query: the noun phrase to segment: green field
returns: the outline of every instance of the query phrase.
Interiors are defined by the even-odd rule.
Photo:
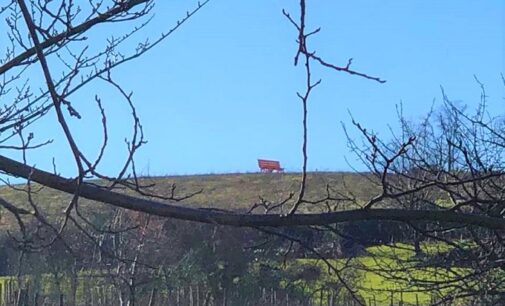
[[[439,267],[418,267],[411,261],[415,256],[414,246],[405,244],[395,244],[395,245],[368,247],[365,251],[369,254],[349,259],[328,260],[330,264],[340,271],[340,275],[345,278],[349,285],[356,289],[356,295],[368,305],[390,305],[392,299],[395,304],[402,302],[406,305],[429,305],[432,300],[444,296],[444,290],[435,292],[412,283],[414,279],[418,282],[447,281],[472,271],[466,268],[452,267],[445,268]],[[339,282],[335,272],[327,268],[328,264],[321,260],[311,259],[299,259],[291,264],[295,266],[318,266],[322,272],[318,279],[310,282],[304,281],[298,281],[299,285],[306,288],[310,292],[320,288],[327,287],[333,283]],[[448,252],[452,247],[441,243],[423,243],[422,248],[423,253],[430,255]],[[454,286],[459,285],[455,282]]]
[[[367,255],[360,256],[350,259],[329,259],[328,262],[339,271],[340,275],[351,286],[356,289],[356,296],[369,305],[390,305],[392,297],[395,304],[402,302],[406,305],[429,305],[431,300],[444,294],[443,290],[437,293],[430,292],[424,288],[412,284],[408,281],[409,277],[427,281],[447,280],[470,271],[468,269],[453,267],[447,269],[430,267],[420,268],[409,264],[409,259],[415,256],[414,247],[404,244],[396,244],[392,246],[382,246],[370,247],[366,249]],[[321,260],[311,259],[297,259],[289,262],[283,269],[288,270],[301,270],[313,267],[319,267],[319,272],[315,278],[309,276],[288,284],[286,280],[285,286],[295,286],[309,295],[321,288],[329,288],[339,282],[335,272],[329,269],[326,263]],[[54,275],[45,274],[36,278],[23,276],[23,281],[29,281],[31,285],[39,288],[40,293],[48,296],[57,294],[70,292],[70,278],[61,274],[56,282]],[[106,280],[100,277],[92,277],[91,272],[79,272],[79,278],[77,286],[77,298],[80,299],[90,290],[100,291],[104,286],[108,286]],[[422,250],[428,254],[448,251],[450,247],[440,243],[422,244]],[[0,278],[0,284],[5,288],[7,281],[17,278],[5,276]],[[313,304],[320,305],[320,297],[317,293],[313,299]],[[382,271],[385,267],[394,272],[390,275]],[[339,290],[339,294],[348,295],[345,290]],[[326,305],[327,297],[325,297],[322,305]],[[389,277],[395,277],[394,281]]]

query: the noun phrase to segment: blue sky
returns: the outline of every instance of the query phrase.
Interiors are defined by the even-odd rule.
[[[301,106],[295,92],[303,90],[304,72],[302,67],[293,67],[293,57],[296,51],[296,32],[280,12],[284,8],[298,17],[296,1],[212,1],[163,43],[140,58],[121,67],[113,75],[126,89],[132,92],[148,143],[138,154],[136,164],[141,174],[161,175],[257,171],[256,158],[278,159],[288,171],[299,171],[301,167]],[[503,113],[505,91],[499,75],[505,71],[505,2],[501,0],[474,1],[308,1],[307,15],[309,27],[322,27],[322,31],[309,42],[309,46],[329,62],[344,65],[350,57],[354,58],[354,69],[386,79],[388,83],[382,84],[349,75],[314,67],[314,78],[322,78],[322,83],[314,92],[309,104],[309,169],[325,171],[350,170],[344,158],[354,159],[348,151],[341,123],[349,125],[351,112],[355,119],[385,138],[389,135],[388,126],[396,126],[395,105],[402,101],[407,117],[420,120],[435,100],[440,101],[440,86],[444,87],[450,98],[474,106],[481,95],[474,78],[475,74],[486,86],[492,111]],[[127,120],[129,111],[111,89],[96,83],[74,97],[73,104],[86,116],[79,122],[72,122],[72,128],[85,151],[96,155],[100,138],[100,128],[92,98],[97,94],[101,97],[108,113],[111,141],[102,170],[112,175],[119,166],[119,160],[126,155],[124,140],[131,130],[131,121]],[[51,161],[55,155],[59,172],[65,175],[75,174],[65,143],[52,122],[55,116],[51,116],[37,128],[44,130],[37,135],[56,139],[53,145],[30,154],[30,161],[44,168],[52,170]],[[135,37],[139,40],[167,30],[197,1],[156,1],[152,23]],[[103,30],[92,33],[96,39],[103,39],[109,32]]]

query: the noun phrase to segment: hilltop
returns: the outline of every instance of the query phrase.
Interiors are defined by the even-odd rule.
[[[160,194],[165,196],[170,194],[174,185],[176,197],[183,197],[195,193],[195,195],[178,203],[180,205],[238,211],[246,211],[255,203],[261,202],[260,198],[272,202],[277,202],[288,197],[290,193],[297,192],[301,181],[301,173],[236,173],[232,174],[216,174],[152,177],[145,177],[141,179],[142,184],[153,184],[149,192]],[[307,199],[314,200],[325,196],[328,185],[333,195],[338,192],[347,194],[351,192],[357,198],[364,199],[370,196],[374,189],[362,174],[343,172],[310,172],[307,177],[307,188],[306,195]],[[33,201],[51,215],[59,215],[71,199],[71,195],[35,184],[32,187]],[[22,184],[14,189],[8,186],[0,186],[0,196],[14,204],[29,208],[28,198]],[[88,215],[104,214],[111,210],[111,206],[87,200],[81,198],[80,203],[81,210]],[[9,227],[13,220],[11,214],[5,213],[0,213],[0,227]],[[256,212],[261,213],[261,208]]]

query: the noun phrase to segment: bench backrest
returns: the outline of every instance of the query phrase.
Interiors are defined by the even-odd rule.
[[[281,170],[282,170],[281,166],[279,161],[267,160],[262,159],[258,159],[258,164],[261,170],[262,169]]]

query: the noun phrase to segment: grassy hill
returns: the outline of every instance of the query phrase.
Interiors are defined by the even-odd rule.
[[[260,197],[268,201],[277,202],[298,191],[301,179],[300,173],[250,173],[246,174],[228,174],[153,177],[141,179],[143,184],[154,183],[151,192],[168,196],[172,191],[172,186],[176,185],[175,194],[179,197],[202,191],[194,196],[180,202],[179,205],[241,211],[246,211],[255,203],[260,202]],[[380,246],[369,247],[359,255],[351,259],[345,258],[335,258],[330,260],[337,266],[348,264],[349,278],[354,286],[358,289],[357,294],[369,305],[381,305],[389,305],[391,298],[391,292],[396,292],[394,298],[395,302],[403,301],[412,304],[427,305],[432,299],[431,293],[404,280],[413,275],[424,281],[435,281],[451,275],[443,269],[430,267],[421,268],[415,265],[424,258],[415,256],[413,246],[405,244],[396,244],[402,246],[399,250],[409,250],[399,254],[395,248]],[[364,201],[375,195],[377,191],[364,174],[337,172],[314,172],[308,174],[306,199],[315,200],[325,196],[328,185],[332,195],[350,195]],[[71,195],[33,184],[33,201],[47,213],[50,219],[60,216],[71,198]],[[302,282],[297,285],[313,292],[318,288],[331,286],[338,283],[335,275],[322,272],[327,271],[321,261],[310,258],[301,258],[292,261],[291,266],[297,268],[304,265],[321,266],[322,274],[310,282]],[[22,207],[29,208],[25,186],[0,186],[0,197]],[[105,218],[112,213],[112,206],[87,200],[81,198],[80,203],[81,211],[92,218]],[[15,227],[16,222],[12,215],[0,210],[0,232]],[[448,253],[447,245],[427,243],[422,244],[424,254]],[[379,264],[397,273],[398,279],[390,279],[375,270],[380,270]],[[464,271],[462,267],[448,267],[454,271]],[[317,210],[317,207],[304,207],[306,211]],[[258,208],[257,213],[264,212]]]
[[[177,198],[200,191],[201,192],[188,199],[181,201],[179,205],[241,211],[246,211],[255,203],[260,202],[260,197],[271,202],[277,202],[288,197],[290,193],[296,193],[299,189],[302,176],[298,173],[251,173],[243,174],[238,173],[234,174],[219,174],[157,177],[142,178],[142,183],[155,183],[150,189],[151,192],[163,195],[170,195],[173,185],[177,186],[175,192]],[[314,172],[308,174],[306,198],[310,200],[318,199],[326,195],[326,187],[329,186],[332,194],[340,193],[347,194],[351,193],[360,200],[368,198],[375,192],[373,187],[361,174],[341,172]],[[32,188],[32,200],[47,213],[49,217],[60,215],[62,211],[71,199],[71,195],[34,184]],[[19,185],[14,189],[8,186],[0,186],[0,196],[12,203],[29,209],[29,204],[25,186]],[[111,207],[81,198],[80,205],[86,214],[104,213]],[[6,228],[11,226],[13,221],[11,214],[3,212],[0,208],[0,227]],[[263,212],[259,208],[258,213]]]

